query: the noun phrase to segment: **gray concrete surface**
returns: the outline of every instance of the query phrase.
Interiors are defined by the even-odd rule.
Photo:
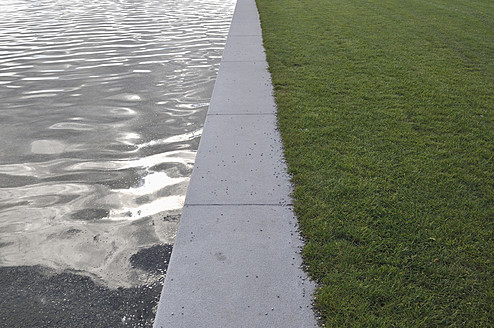
[[[317,327],[311,304],[314,287],[300,267],[301,263],[299,252],[302,245],[297,230],[297,220],[292,211],[290,194],[291,187],[283,158],[280,136],[276,128],[276,108],[272,94],[272,87],[265,58],[258,15],[254,0],[238,0],[207,117],[187,195],[180,225],[154,324],[155,328],[196,327]]]
[[[233,204],[243,205],[248,204],[262,204],[266,205],[290,203],[290,185],[283,160],[280,140],[275,129],[276,119],[274,115],[214,115],[207,117],[205,124],[207,131],[203,134],[191,181],[188,188],[186,205]]]

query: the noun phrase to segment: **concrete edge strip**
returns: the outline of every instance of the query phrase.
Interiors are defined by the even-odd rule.
[[[297,229],[297,220],[293,213],[290,182],[286,169],[280,137],[276,125],[276,112],[270,76],[267,69],[257,8],[254,0],[237,0],[236,6],[200,143],[175,244],[157,311],[154,328],[197,327],[317,327],[311,304],[315,286],[301,269],[302,262],[299,254],[302,244]]]

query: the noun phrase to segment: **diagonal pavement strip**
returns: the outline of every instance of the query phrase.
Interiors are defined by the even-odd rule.
[[[154,328],[204,327],[277,327],[290,328],[317,327],[311,304],[314,287],[301,268],[300,249],[302,245],[297,229],[297,221],[291,206],[291,187],[285,165],[280,137],[276,127],[276,110],[270,76],[267,70],[258,13],[254,0],[238,0],[214,89],[187,195],[180,225],[158,308]]]

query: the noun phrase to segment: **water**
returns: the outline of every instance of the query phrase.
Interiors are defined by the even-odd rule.
[[[187,185],[234,7],[234,0],[69,0],[0,0],[0,267],[37,266],[58,272],[65,270],[87,275],[108,288],[132,288],[150,283],[156,276],[131,264],[131,257],[140,250],[159,244],[173,244]]]

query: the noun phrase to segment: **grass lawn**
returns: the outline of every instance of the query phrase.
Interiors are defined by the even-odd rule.
[[[262,22],[264,41],[278,105],[278,119],[290,172],[293,176],[295,208],[306,243],[303,253],[308,272],[319,284],[315,304],[325,327],[494,327],[494,0],[257,0]]]

